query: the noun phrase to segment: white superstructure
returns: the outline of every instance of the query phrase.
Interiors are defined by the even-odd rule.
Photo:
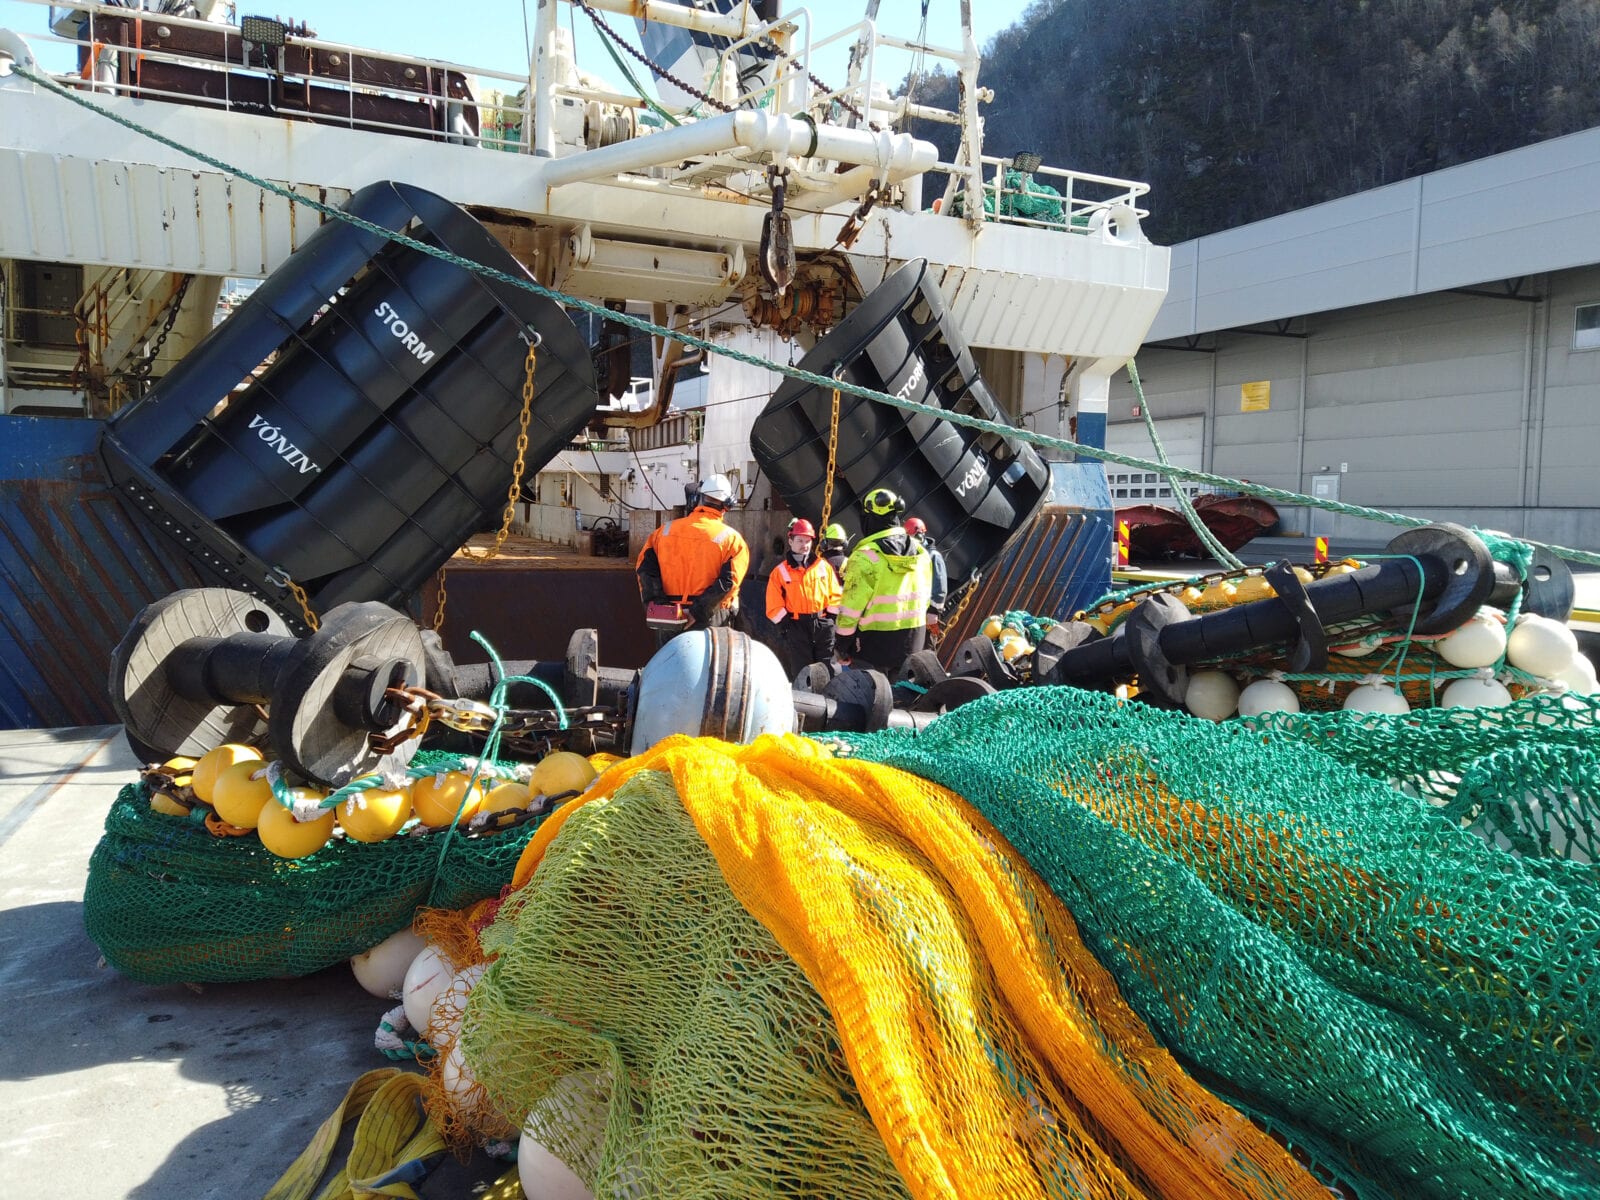
[[[771,86],[741,96],[732,70],[711,72],[709,102],[677,112],[576,70],[562,25],[566,0],[547,0],[536,7],[533,63],[526,78],[326,42],[265,21],[247,44],[236,27],[89,5],[78,11],[95,22],[83,72],[55,76],[86,99],[184,147],[178,150],[125,128],[10,69],[38,70],[32,35],[0,30],[0,257],[5,269],[2,407],[9,411],[64,407],[97,415],[117,408],[148,375],[160,376],[209,326],[222,278],[265,276],[323,220],[319,213],[184,153],[193,150],[308,199],[336,205],[361,185],[384,178],[421,185],[468,207],[545,283],[587,301],[622,301],[665,325],[706,329],[779,349],[762,330],[777,328],[803,345],[887,273],[912,258],[928,258],[1001,403],[1045,432],[1066,431],[1071,417],[1103,418],[1108,375],[1135,352],[1165,296],[1169,255],[1140,232],[1142,184],[1044,168],[1033,176],[1062,195],[1053,218],[982,218],[980,195],[1005,214],[1004,160],[982,154],[976,51],[916,47],[865,22],[830,37],[811,27],[808,12],[762,24],[747,5],[724,15],[648,0],[648,18],[763,45],[772,53]],[[912,51],[944,58],[961,75],[969,111],[944,113],[889,96],[881,81]],[[845,87],[824,94],[808,67],[820,48],[842,38],[866,51]],[[953,162],[903,129],[908,116],[950,123],[961,135]],[[703,442],[749,417],[712,378]],[[780,188],[792,234],[763,273],[762,246]],[[39,304],[39,263],[82,273],[77,279],[52,276],[56,299]],[[593,7],[633,14],[631,0],[602,0]],[[741,461],[706,463],[703,449],[696,469],[741,468]],[[661,353],[656,370],[671,373],[673,354]]]

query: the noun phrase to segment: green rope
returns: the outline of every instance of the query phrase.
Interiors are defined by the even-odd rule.
[[[1181,483],[1172,476],[1167,469],[1161,472],[1168,481],[1179,508],[1196,536],[1216,560],[1229,570],[1240,570],[1245,565],[1220,542],[1199,516]],[[1134,390],[1147,432],[1156,451],[1157,457],[1164,468],[1170,468],[1169,460],[1159,436],[1147,401],[1144,395],[1135,361],[1130,359],[1125,367]]]
[[[541,688],[551,700],[558,717],[558,728],[565,730],[568,724],[563,705],[552,689],[542,681],[530,676],[507,676],[501,658],[489,642],[475,630],[469,636],[487,651],[492,661],[497,679],[488,703],[495,713],[495,719],[486,738],[482,754],[477,757],[455,814],[442,839],[427,903],[433,904],[433,893],[442,874],[444,861],[459,821],[485,763],[497,759],[504,724],[509,711],[505,696],[511,684],[519,682],[530,682]]]
[[[1416,568],[1418,581],[1417,590],[1410,611],[1407,628],[1395,654],[1378,667],[1375,673],[1380,675],[1386,672],[1391,661],[1396,663],[1394,675],[1396,690],[1404,676],[1402,675],[1405,659],[1410,648],[1423,599],[1424,569],[1420,560],[1411,555],[1398,555],[1374,554],[1365,557],[1376,558],[1401,558],[1411,561]]]
[[[167,137],[92,102],[46,76],[14,64],[12,72],[84,108],[182,154],[316,212],[466,270],[651,335],[676,340],[682,344],[825,389],[838,391],[905,411],[934,417],[958,426],[1073,455],[1079,455],[1224,488],[1284,504],[1311,507],[1361,519],[1407,527],[1427,526],[1433,522],[1386,511],[1315,497],[1210,473],[1156,462],[1044,434],[1013,425],[928,405],[734,349],[685,331],[666,328],[644,318],[562,293],[528,278],[515,276],[461,257],[307,197]],[[1600,553],[1525,539],[1524,544],[1572,561],[1600,566]]]

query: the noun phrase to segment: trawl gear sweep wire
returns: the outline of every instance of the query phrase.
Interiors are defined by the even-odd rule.
[[[520,278],[451,253],[314,200],[166,136],[78,95],[49,77],[13,61],[12,73],[138,134],[207,165],[333,219],[497,281],[659,337],[670,338],[705,351],[793,378],[820,388],[837,390],[909,412],[936,417],[952,424],[1056,450],[1219,487],[1281,503],[1310,507],[1363,519],[1407,527],[1423,526],[1429,521],[1382,510],[1325,499],[1201,471],[1122,454],[1000,422],[930,406],[743,352],[685,331],[670,329],[629,313],[615,311],[525,278]],[[1523,539],[1526,544],[1566,559],[1600,566],[1600,553]]]

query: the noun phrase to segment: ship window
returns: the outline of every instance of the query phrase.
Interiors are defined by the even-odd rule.
[[[77,326],[75,308],[82,293],[82,267],[78,265],[38,261],[18,261],[18,287],[14,334],[23,342],[34,345],[72,348],[75,344]]]
[[[1573,342],[1573,350],[1593,350],[1600,349],[1600,303],[1577,305],[1575,312],[1575,322]]]

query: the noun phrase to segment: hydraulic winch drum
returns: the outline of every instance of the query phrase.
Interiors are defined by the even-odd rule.
[[[588,345],[558,304],[529,291],[335,219],[324,225],[140,401],[110,421],[101,447],[113,480],[139,511],[180,542],[212,578],[262,595],[294,624],[301,618],[285,581],[298,583],[318,612],[352,600],[401,604],[504,504],[517,448],[529,348],[538,348],[523,475],[529,479],[590,419],[597,397]],[[453,203],[415,187],[385,181],[356,192],[345,211],[459,258],[523,280],[528,273],[479,223]]]

